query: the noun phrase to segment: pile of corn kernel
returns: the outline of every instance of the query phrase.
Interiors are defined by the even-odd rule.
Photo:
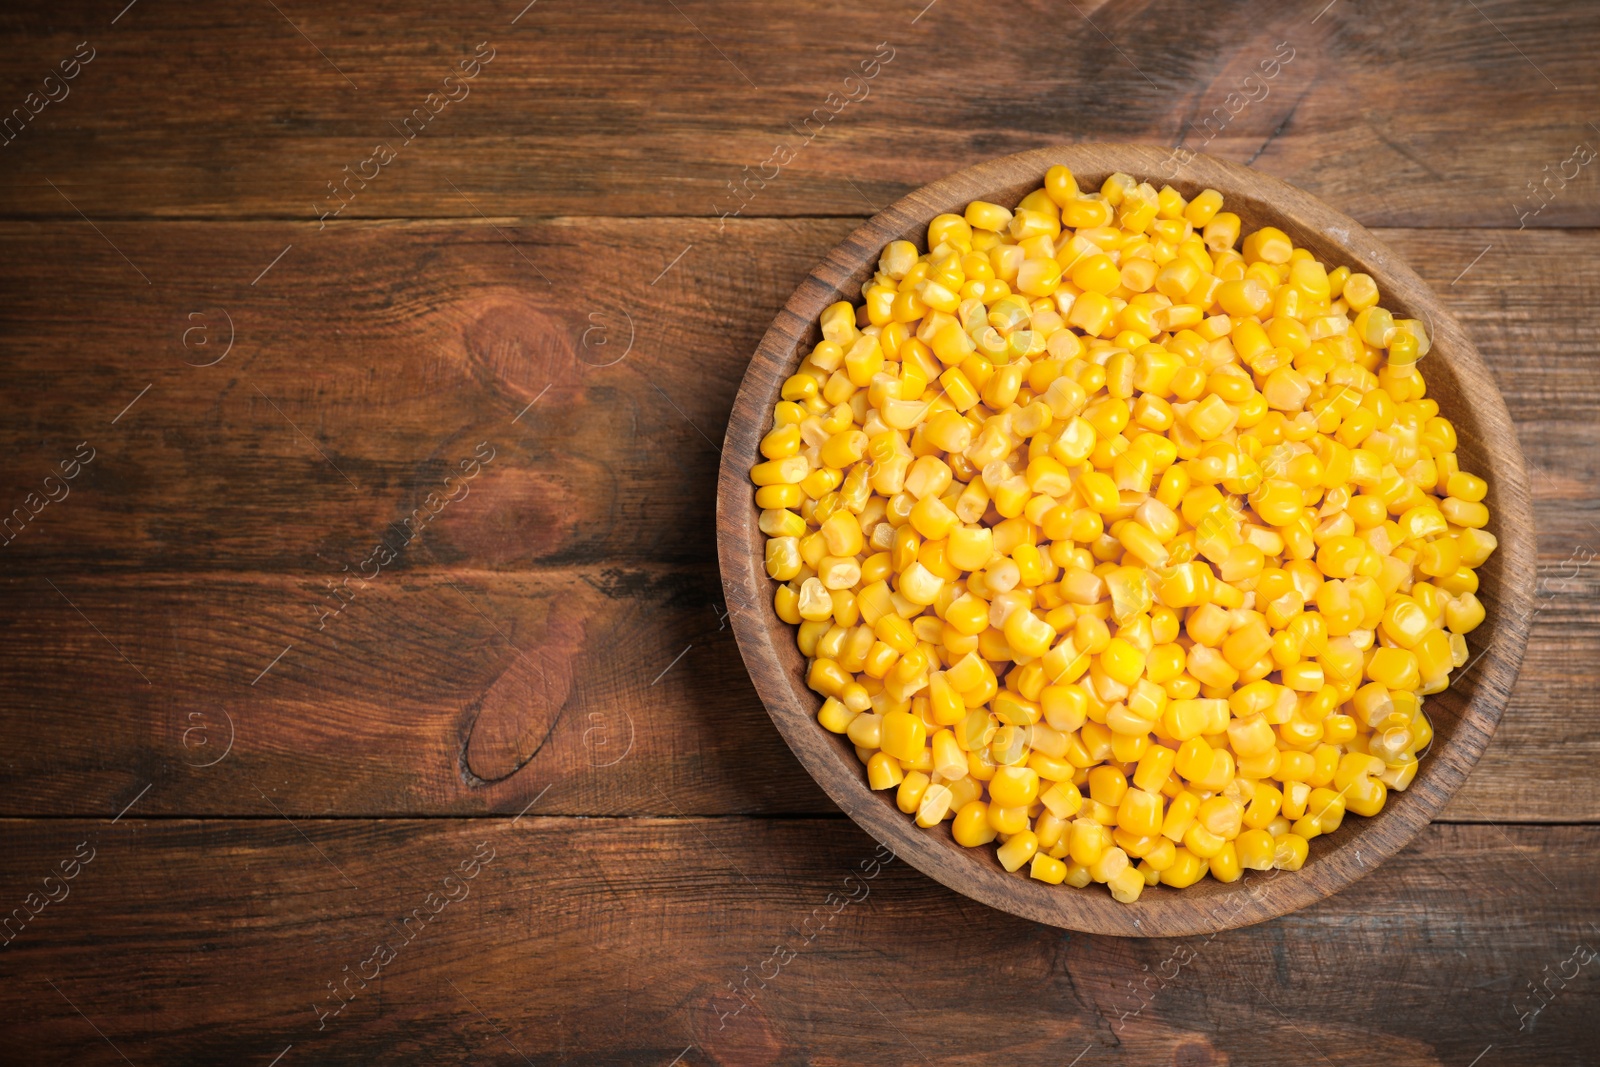
[[[1431,345],[1423,324],[1385,311],[1372,277],[1324,265],[1272,226],[1240,238],[1241,222],[1209,188],[1191,199],[1117,173],[1088,193],[1059,165],[1013,209],[980,200],[931,221],[926,254],[905,240],[888,244],[858,306],[840,301],[821,315],[822,340],[785,382],[753,476],[778,616],[796,626],[823,727],[853,742],[873,790],[895,789],[898,806],[924,828],[952,819],[953,839],[966,848],[996,843],[1000,864],[1048,883],[1104,883],[1125,904],[1155,883],[1186,888],[1206,875],[1230,883],[1247,870],[1300,869],[1313,838],[1336,830],[1348,811],[1371,817],[1411,781],[1433,733],[1422,706],[1468,658],[1465,636],[1485,619],[1474,571],[1494,550],[1483,479],[1458,468],[1455,430],[1429,398],[1415,364]]]

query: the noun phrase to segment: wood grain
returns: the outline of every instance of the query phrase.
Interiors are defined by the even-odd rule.
[[[72,499],[51,508],[3,549],[14,558],[52,567],[73,559],[95,569],[268,569],[337,576],[387,528],[403,521],[484,441],[502,455],[485,469],[497,488],[449,508],[440,521],[458,531],[446,559],[492,568],[599,561],[624,556],[678,560],[708,558],[693,546],[709,542],[710,484],[660,492],[697,453],[717,454],[705,417],[705,396],[731,398],[739,376],[737,354],[760,335],[754,315],[729,331],[721,309],[684,277],[749,256],[783,228],[742,232],[719,249],[705,223],[555,222],[510,236],[500,225],[368,224],[317,231],[304,227],[165,224],[109,228],[113,247],[82,223],[11,227],[0,245],[17,257],[5,266],[6,282],[41,299],[0,311],[6,330],[5,433],[20,451],[2,481],[9,509],[83,441],[102,451]],[[766,293],[806,269],[809,247],[769,254],[743,284]],[[707,248],[653,288],[650,279],[696,238]],[[155,275],[147,287],[117,249]],[[292,245],[254,288],[250,280]]]
[[[148,813],[270,814],[258,790],[275,783],[280,808],[295,815],[515,814],[538,799],[538,811],[585,814],[833,811],[774,735],[733,646],[711,571],[632,565],[603,569],[550,569],[520,577],[440,570],[381,578],[356,591],[344,611],[316,627],[329,599],[314,583],[261,576],[103,580],[93,584],[58,576],[59,594],[41,580],[7,583],[10,602],[22,613],[8,622],[8,696],[0,726],[10,743],[0,782],[0,811],[113,815],[148,783],[158,783],[139,810]],[[85,677],[93,677],[97,699],[83,700]]]
[[[763,4],[539,4],[512,21],[524,4],[478,0],[444,7],[415,0],[364,5],[351,13],[301,2],[221,7],[195,2],[141,4],[110,24],[118,6],[77,0],[8,13],[0,55],[6,109],[18,106],[82,40],[99,51],[59,103],[46,105],[0,153],[0,201],[15,218],[97,218],[272,218],[314,221],[330,190],[386,143],[397,158],[354,197],[344,216],[719,215],[744,205],[755,215],[865,214],[976,160],[1067,141],[1126,140],[1203,149],[1289,180],[1368,225],[1517,227],[1519,212],[1547,202],[1529,226],[1593,226],[1600,217],[1600,186],[1589,167],[1569,182],[1558,175],[1580,141],[1599,148],[1592,55],[1600,48],[1600,13],[1585,4],[1429,1],[1377,12],[1356,4],[1190,5],[1171,0],[1133,5],[1021,5],[998,18],[988,6],[923,0],[869,7],[832,0],[781,13]],[[408,145],[399,125],[481,41],[497,52],[460,101],[444,107]],[[845,82],[883,41],[894,55],[867,84]],[[764,164],[782,144],[795,155],[776,177]],[[1294,58],[1260,80],[1282,42]],[[1540,200],[1528,188],[1557,174]]]
[[[0,953],[0,995],[14,1057],[87,1063],[267,1062],[292,1044],[283,1064],[351,1062],[664,1064],[941,1063],[1045,1064],[1334,1062],[1343,1067],[1463,1067],[1492,1043],[1494,1064],[1585,1063],[1600,1002],[1594,966],[1565,965],[1579,943],[1595,947],[1600,880],[1597,827],[1432,826],[1376,876],[1287,919],[1207,938],[1131,939],[1067,934],[975,905],[890,858],[848,821],[731,819],[320,821],[145,821],[133,813],[120,822],[55,820],[8,823],[7,906],[16,904],[83,841],[94,859]],[[320,1030],[317,1009],[338,1006],[327,986],[360,971],[380,943],[395,953],[388,967]],[[459,870],[483,842],[494,858],[470,881]],[[1538,983],[1548,982],[1544,1009],[1522,1027]],[[426,904],[428,894],[462,896],[457,904]],[[401,921],[438,905],[431,923]]]
[[[525,223],[367,223],[316,229],[272,224],[112,223],[105,232],[134,263],[157,264],[150,287],[83,221],[0,225],[0,282],[12,296],[1,304],[0,444],[13,459],[0,472],[0,514],[10,513],[83,440],[101,452],[62,502],[1,548],[10,567],[82,571],[263,571],[331,577],[416,506],[482,440],[502,449],[501,468],[518,471],[505,491],[531,505],[537,520],[450,507],[429,536],[453,531],[445,564],[461,560],[495,570],[633,559],[709,562],[711,477],[738,381],[768,322],[800,281],[860,220],[818,219],[729,222],[583,219]],[[1550,564],[1566,558],[1600,517],[1600,384],[1589,368],[1600,317],[1588,266],[1600,261],[1600,232],[1379,230],[1378,234],[1441,295],[1477,343],[1509,407],[1530,462],[1537,520]],[[253,288],[249,282],[289,243],[295,247]],[[233,320],[234,349],[210,368],[229,332]]]
[[[8,580],[0,733],[11,741],[0,771],[0,814],[111,816],[152,781],[172,787],[152,790],[140,810],[165,814],[251,815],[268,811],[251,783],[280,782],[279,806],[295,816],[513,813],[540,796],[540,812],[584,815],[723,813],[809,814],[836,811],[773,730],[734,646],[714,569],[626,565],[600,569],[555,569],[532,575],[450,574],[436,569],[373,585],[318,633],[312,606],[327,602],[318,581],[237,575],[54,579],[83,616],[38,578]],[[1463,822],[1600,820],[1600,800],[1583,787],[1600,747],[1593,725],[1600,635],[1592,569],[1576,582],[1561,581],[1563,555],[1547,562],[1542,589],[1553,594],[1537,618],[1512,703],[1488,751],[1442,817]],[[475,737],[469,711],[490,694],[519,694],[519,701],[493,704],[481,729],[495,728],[508,744],[497,752],[461,748],[463,737]],[[566,695],[526,688],[537,668],[574,681]],[[547,641],[552,614],[585,620],[583,631]],[[231,716],[239,739],[226,760],[206,770],[225,745]],[[291,643],[294,647],[253,687],[251,682]],[[155,683],[147,687],[118,649]],[[627,757],[610,764],[631,736]]]
[[[711,221],[579,219],[550,222],[406,222],[311,229],[263,224],[111,224],[105,233],[156,282],[150,287],[83,221],[0,225],[0,330],[6,331],[0,424],[10,462],[0,473],[0,507],[9,511],[85,439],[101,452],[67,502],[49,508],[2,552],[39,568],[287,571],[331,578],[386,526],[407,515],[483,439],[510,448],[506,466],[531,467],[508,492],[548,505],[516,524],[481,530],[446,556],[500,569],[644,558],[659,561],[709,561],[709,478],[743,368],[782,301],[859,219],[730,222],[722,235]],[[1444,299],[1482,350],[1519,428],[1555,561],[1566,557],[1600,510],[1594,496],[1600,386],[1588,369],[1600,316],[1585,272],[1551,268],[1600,255],[1600,233],[1379,231]],[[234,321],[234,350],[210,367],[228,333],[223,311]],[[290,242],[292,249],[255,287],[249,283]],[[690,251],[654,286],[650,281],[687,247]]]
[[[748,350],[802,276],[859,221],[819,219],[729,222],[584,220],[497,226],[572,295],[609,294],[640,326],[635,347],[619,364],[597,368],[625,343],[627,318],[611,310],[608,346],[562,303],[488,223],[342,224],[301,245],[299,230],[270,224],[125,223],[107,232],[135,263],[161,263],[159,297],[84,223],[0,225],[0,278],[14,297],[0,306],[5,501],[15,507],[86,436],[99,451],[71,488],[3,548],[8,655],[0,657],[0,736],[19,739],[0,766],[0,812],[110,814],[159,773],[184,786],[148,798],[166,814],[260,814],[261,798],[227,774],[186,770],[210,756],[181,744],[195,710],[212,722],[189,740],[216,737],[222,707],[249,721],[233,762],[290,787],[281,801],[292,814],[399,814],[519,810],[566,768],[540,809],[573,814],[674,814],[657,787],[684,811],[801,813],[834,810],[770,729],[729,638],[712,555],[711,486],[719,453],[693,427],[720,439]],[[1519,685],[1493,744],[1445,816],[1456,820],[1600,819],[1600,795],[1559,785],[1584,779],[1600,754],[1594,664],[1600,645],[1600,585],[1582,560],[1599,549],[1600,388],[1587,368],[1600,319],[1583,264],[1600,260],[1597,234],[1387,230],[1378,234],[1440,292],[1477,342],[1509,405],[1530,464],[1541,563],[1540,606]],[[606,695],[620,722],[644,723],[634,754],[605,777],[589,776],[582,715],[567,721],[525,771],[487,789],[464,782],[452,743],[464,708],[519,662],[496,627],[528,650],[550,600],[564,595],[570,612],[604,609],[580,644],[545,648],[553,663],[638,661],[646,683],[690,644],[696,646],[660,682]],[[500,449],[465,500],[450,504],[367,594],[318,632],[330,591],[484,439]],[[594,646],[625,608],[639,620],[631,654]],[[223,362],[183,331],[205,322],[210,345],[221,344],[231,306],[238,340]],[[44,579],[49,578],[160,687],[153,691]],[[293,237],[297,246],[255,287],[247,283]],[[695,247],[654,288],[644,281],[691,244]],[[247,684],[291,642],[297,646],[254,688]],[[732,287],[716,308],[703,294],[708,284]],[[153,387],[113,426],[109,421],[148,383]],[[318,448],[361,487],[346,484]]]
[[[1062,164],[1091,189],[1115,173],[1150,174],[1160,166],[1162,150],[1140,145],[1096,144],[1042,149],[981,163],[920,189],[864,223],[807,276],[778,314],[751,361],[730,417],[719,476],[716,537],[728,602],[762,606],[731,617],[739,648],[763,702],[798,759],[848,815],[924,873],[988,905],[1069,929],[1130,936],[1203,934],[1283,915],[1338,891],[1400,848],[1442,810],[1482,755],[1509,700],[1534,614],[1537,548],[1524,460],[1509,413],[1472,341],[1436,295],[1396,255],[1357,223],[1286,184],[1210,156],[1195,156],[1175,184],[1187,198],[1215,188],[1248,233],[1274,225],[1322,260],[1371,275],[1395,314],[1425,320],[1434,351],[1428,365],[1429,396],[1458,428],[1462,468],[1483,471],[1492,488],[1485,499],[1498,548],[1479,573],[1487,617],[1478,630],[1476,659],[1428,702],[1436,737],[1410,788],[1391,795],[1381,813],[1320,840],[1298,879],[1276,881],[1236,913],[1219,921],[1214,902],[1231,891],[1209,879],[1180,892],[1156,885],[1128,908],[1102,896],[1061,895],[1045,884],[1003,869],[990,849],[963,849],[944,826],[925,834],[900,812],[887,792],[873,793],[849,739],[822,730],[815,721],[822,698],[805,683],[806,659],[794,645],[794,630],[766,606],[777,584],[768,577],[750,475],[784,381],[821,337],[818,318],[827,307],[860,291],[889,241],[923,240],[932,219],[978,200],[1012,205],[1038,186],[1047,169]]]

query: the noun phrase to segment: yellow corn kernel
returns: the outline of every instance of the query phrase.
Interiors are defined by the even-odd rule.
[[[1047,855],[1041,852],[1036,852],[1032,858],[1030,869],[1030,877],[1051,884],[1061,884],[1067,876],[1067,865],[1060,860]]]
[[[1469,501],[1450,496],[1441,502],[1439,509],[1447,520],[1455,525],[1471,528],[1481,528],[1489,522],[1488,508],[1480,502]]]
[[[1427,612],[1412,598],[1405,596],[1397,596],[1392,599],[1381,620],[1382,631],[1395,644],[1406,649],[1414,648],[1431,626],[1432,622]]]
[[[1325,685],[1325,677],[1322,664],[1312,661],[1303,661],[1289,667],[1283,668],[1280,675],[1284,686],[1297,692],[1308,693],[1318,692]]]
[[[1288,263],[1294,247],[1285,233],[1274,227],[1264,227],[1247,236],[1241,246],[1241,251],[1247,263],[1263,261],[1275,264]]]
[[[1047,170],[1043,184],[1044,189],[1050,200],[1063,209],[1069,204],[1077,200],[1079,196],[1079,186],[1070,169],[1063,165],[1054,165]]]
[[[1117,822],[1119,826],[1138,836],[1153,836],[1160,833],[1164,816],[1162,797],[1158,794],[1136,788],[1127,790],[1123,795],[1117,811]]]
[[[875,712],[866,712],[856,717],[847,728],[847,734],[852,743],[861,748],[877,749],[881,746],[883,716]]]
[[[1486,616],[1486,609],[1479,599],[1471,592],[1464,592],[1446,604],[1444,615],[1446,623],[1453,634],[1468,634],[1481,625]]]
[[[1244,825],[1253,829],[1265,829],[1280,815],[1283,799],[1283,793],[1266,782],[1258,782],[1252,800],[1245,810],[1243,821]]]
[[[1330,715],[1324,721],[1324,742],[1331,745],[1346,745],[1359,733],[1356,719],[1348,715]]]
[[[1312,790],[1308,798],[1306,807],[1307,817],[1316,819],[1322,833],[1330,833],[1337,829],[1342,822],[1346,807],[1346,800],[1343,793],[1324,787],[1320,787]]]
[[[1426,634],[1413,651],[1415,656],[1423,693],[1437,692],[1446,687],[1449,671],[1455,666],[1449,637],[1445,631],[1433,628]]]
[[[944,779],[952,781],[965,777],[968,772],[966,754],[960,747],[953,732],[948,729],[940,729],[934,735],[932,741],[933,768]]]
[[[1237,422],[1239,414],[1238,409],[1227,403],[1220,397],[1213,393],[1207,395],[1188,415],[1185,422],[1201,440],[1212,440],[1231,430]]]
[[[818,721],[826,729],[835,734],[845,734],[851,722],[857,714],[836,698],[829,697],[824,702],[818,713]]]
[[[1391,690],[1414,690],[1421,684],[1417,658],[1411,651],[1401,648],[1379,648],[1372,653],[1365,667],[1367,677]]]
[[[1188,651],[1187,671],[1202,684],[1220,688],[1232,686],[1240,677],[1238,670],[1231,666],[1220,652],[1203,645],[1197,645]]]
[[[919,771],[912,771],[904,776],[897,789],[896,802],[901,811],[908,814],[914,814],[918,809],[922,799],[931,782],[927,775]]]
[[[1265,829],[1256,828],[1243,831],[1233,843],[1234,854],[1239,867],[1246,870],[1271,870],[1275,866],[1277,845],[1271,834]]]
[[[1092,879],[1086,866],[1069,860],[1064,861],[1068,864],[1065,880],[1065,884],[1077,888],[1082,888],[1092,884]],[[1054,851],[1065,857],[1066,853],[1058,845]]]
[[[1185,789],[1172,798],[1168,805],[1161,831],[1161,835],[1175,842],[1181,841],[1184,834],[1193,823],[1201,798]]]
[[[1243,870],[1234,841],[1226,841],[1216,853],[1209,859],[1209,873],[1220,882],[1229,883],[1236,881],[1242,876]]]
[[[982,201],[973,201],[966,206],[964,218],[972,229],[996,232],[1004,231],[1012,222],[1013,212],[999,205]]]
[[[798,608],[799,597],[798,591],[792,587],[792,583],[779,585],[774,594],[774,606],[775,612],[783,622],[793,625],[799,625],[803,620]]]
[[[1134,786],[1139,790],[1154,794],[1159,792],[1168,781],[1174,766],[1176,753],[1171,749],[1158,745],[1150,747],[1140,759],[1132,779]]]
[[[1136,852],[1157,875],[1169,868],[1176,859],[1177,847],[1172,841],[1164,837],[1142,838],[1135,841],[1119,829],[1113,835],[1132,858]],[[1155,881],[1147,878],[1147,884],[1154,885]]]
[[[829,590],[820,578],[812,577],[806,579],[802,584],[799,594],[797,605],[799,615],[806,620],[818,621],[831,617],[834,612],[834,602]]]
[[[1387,798],[1387,787],[1379,778],[1363,778],[1356,781],[1345,794],[1345,801],[1347,810],[1366,817],[1374,816],[1382,810]]]
[[[1416,559],[1416,569],[1431,577],[1446,578],[1453,576],[1461,567],[1461,554],[1458,540],[1452,537],[1442,537],[1421,546]]]
[[[1107,885],[1114,899],[1123,904],[1131,904],[1138,900],[1146,884],[1145,878],[1132,867],[1127,867],[1108,880]]]
[[[1088,865],[1092,880],[1103,883],[1109,882],[1128,869],[1130,865],[1128,853],[1121,848],[1114,845],[1105,849],[1097,860]]]
[[[822,467],[813,471],[800,481],[799,486],[807,497],[818,500],[840,485],[843,479],[842,473],[833,469]]]
[[[1016,287],[1019,292],[1036,297],[1046,297],[1055,292],[1062,282],[1062,274],[1060,266],[1054,259],[1046,258],[1024,259],[1018,270],[1016,280]]]
[[[1213,218],[1223,203],[1223,196],[1215,190],[1208,188],[1200,192],[1182,208],[1182,218],[1194,226],[1203,226]]]
[[[770,538],[766,544],[765,555],[765,564],[768,575],[778,581],[789,581],[798,575],[804,563],[800,555],[798,538],[791,536]]]
[[[1383,766],[1382,761],[1375,756],[1357,752],[1345,753],[1340,759],[1332,783],[1340,792],[1348,792],[1362,779],[1380,772]]]
[[[1056,636],[1055,629],[1031,611],[1024,609],[1012,613],[1005,621],[1004,630],[1005,638],[1014,653],[1031,658],[1042,656],[1049,650]]]
[[[1193,885],[1204,875],[1206,868],[1205,861],[1189,852],[1186,848],[1177,847],[1172,861],[1160,874],[1161,884],[1180,889]]]
[[[1073,823],[1069,838],[1069,854],[1074,862],[1088,867],[1099,861],[1110,846],[1107,833],[1104,826],[1092,819],[1078,818]]]
[[[869,785],[873,790],[881,790],[896,787],[904,780],[904,774],[898,762],[892,757],[880,751],[874,754],[869,761],[867,769]]]
[[[1058,781],[1042,793],[1039,799],[1055,817],[1063,819],[1071,818],[1082,809],[1083,799],[1076,785],[1069,781]]]
[[[1145,652],[1120,636],[1110,640],[1100,657],[1100,665],[1107,675],[1126,686],[1132,686],[1143,675],[1146,659]]]
[[[917,807],[915,820],[918,826],[929,828],[937,825],[946,818],[951,809],[955,794],[950,787],[941,783],[934,783],[925,790]]]
[[[1241,832],[1244,809],[1237,801],[1224,796],[1214,796],[1201,802],[1196,814],[1196,821],[1210,832],[1225,839],[1231,840]]]
[[[1201,859],[1212,859],[1227,843],[1226,839],[1214,834],[1198,821],[1193,821],[1183,835],[1183,846]]]
[[[810,471],[810,462],[803,456],[796,455],[778,459],[772,459],[754,466],[751,471],[751,480],[758,486],[765,486],[777,484],[795,484],[801,482]]]
[[[992,802],[1003,807],[1025,807],[1033,803],[1039,792],[1039,775],[1033,768],[1018,766],[1005,766],[998,769],[989,784],[989,791]]]
[[[1097,292],[1086,291],[1074,301],[1068,313],[1068,324],[1077,327],[1092,336],[1104,336],[1112,322],[1114,314],[1114,307],[1109,298]]]
[[[1037,837],[1032,831],[1024,830],[1011,836],[997,851],[997,856],[1002,866],[1008,871],[1017,871],[1036,854],[1038,847]]]
[[[921,754],[926,743],[926,726],[920,718],[906,712],[891,711],[883,716],[881,739],[879,746],[883,751],[899,760],[906,761],[917,759]]]
[[[1285,526],[1299,515],[1303,506],[1302,489],[1294,483],[1285,479],[1273,478],[1264,481],[1258,489],[1250,494],[1250,504],[1263,521],[1272,526]]]
[[[780,483],[758,488],[755,495],[756,506],[764,510],[798,509],[806,498],[800,484]]]
[[[957,843],[965,847],[976,847],[990,843],[996,838],[997,834],[988,821],[988,806],[983,800],[973,800],[962,806],[958,811],[952,826],[952,834]]]
[[[919,561],[913,561],[900,572],[896,584],[897,591],[914,605],[929,606],[935,602],[944,586],[944,580],[931,572]]]
[[[1292,832],[1286,832],[1274,838],[1274,867],[1281,870],[1296,871],[1302,867],[1309,854],[1309,843],[1304,837]]]
[[[1241,227],[1241,221],[1238,215],[1231,212],[1217,211],[1203,225],[1203,241],[1206,249],[1213,253],[1218,253],[1231,249],[1238,240]]]
[[[1449,477],[1445,486],[1448,497],[1468,502],[1481,502],[1487,494],[1487,484],[1483,479],[1468,473],[1458,471]]]
[[[1119,270],[1109,257],[1103,254],[1094,254],[1079,260],[1073,267],[1070,273],[1070,280],[1079,290],[1091,291],[1101,295],[1110,294],[1122,283]]]
[[[1392,765],[1386,766],[1384,771],[1379,775],[1379,780],[1389,789],[1403,792],[1412,783],[1419,764],[1415,756],[1406,756],[1402,761]]]

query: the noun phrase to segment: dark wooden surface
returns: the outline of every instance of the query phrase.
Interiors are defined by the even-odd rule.
[[[1068,934],[969,902],[899,862],[875,863],[876,843],[844,819],[523,818],[516,826],[479,820],[142,820],[131,814],[113,827],[95,819],[7,825],[31,875],[88,840],[95,858],[8,950],[0,996],[11,1030],[63,1063],[122,1063],[106,1038],[134,1063],[266,1063],[292,1044],[281,1062],[552,1063],[822,1063],[1097,1063],[1467,1064],[1489,1044],[1496,1063],[1523,1065],[1591,1062],[1599,997],[1591,964],[1563,966],[1579,943],[1594,946],[1595,826],[1435,825],[1373,876],[1301,913],[1208,938],[1134,939]],[[395,956],[364,989],[355,976],[381,945]],[[443,884],[464,860],[493,854],[475,879]],[[1548,1002],[1538,1014],[1528,984],[1549,980]],[[432,921],[397,925],[420,907]]]
[[[86,39],[96,56],[0,153],[0,507],[9,512],[85,441],[96,458],[0,552],[0,803],[5,909],[18,908],[86,840],[96,858],[0,952],[7,1055],[24,1063],[273,1062],[727,1063],[1275,1063],[1572,1064],[1596,1062],[1600,968],[1572,951],[1600,944],[1594,765],[1600,754],[1599,474],[1600,168],[1591,163],[1537,206],[1528,188],[1600,138],[1599,14],[1584,4],[1250,5],[905,6],[629,5],[523,4],[203,5],[142,0],[0,12],[3,106],[18,107]],[[1499,382],[1529,461],[1540,553],[1539,607],[1521,677],[1494,742],[1439,824],[1352,889],[1303,912],[1214,940],[1071,937],[967,902],[900,864],[845,884],[875,848],[804,775],[756,700],[723,618],[711,510],[721,434],[746,362],[775,311],[824,252],[893,197],[983,157],[1075,139],[1205,143],[1204,120],[1283,39],[1296,58],[1205,147],[1317,193],[1394,246],[1464,322]],[[484,840],[497,861],[323,1031],[313,1006]],[[313,205],[483,40],[495,59],[323,230]],[[761,164],[882,40],[896,57],[742,212],[725,185]],[[358,568],[482,441],[496,457],[336,618],[325,583]],[[773,974],[776,945],[796,954],[740,1014],[730,985]]]

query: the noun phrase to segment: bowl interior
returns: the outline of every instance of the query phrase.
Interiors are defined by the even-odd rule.
[[[719,491],[719,526],[724,576],[740,646],[768,710],[801,760],[841,807],[884,843],[948,886],[1004,910],[1070,929],[1130,935],[1194,934],[1248,924],[1302,907],[1355,880],[1399,848],[1439,811],[1485,747],[1506,701],[1526,636],[1533,575],[1527,490],[1520,449],[1494,381],[1463,331],[1416,275],[1359,225],[1284,183],[1209,157],[1195,156],[1178,168],[1169,152],[1142,146],[1075,146],[1034,151],[980,165],[917,191],[862,226],[807,278],[761,343],[731,418]],[[1255,872],[1229,886],[1208,878],[1185,890],[1151,886],[1134,906],[1119,905],[1100,887],[1051,886],[1002,870],[991,848],[965,849],[953,842],[948,823],[922,831],[894,805],[893,790],[873,794],[849,742],[820,728],[814,718],[822,699],[803,685],[805,660],[794,644],[794,629],[778,620],[771,606],[775,586],[762,569],[763,545],[748,476],[783,380],[821,338],[816,319],[825,306],[842,298],[856,303],[885,243],[906,238],[925,251],[927,222],[978,198],[1010,206],[1041,184],[1046,169],[1057,162],[1070,166],[1087,191],[1118,170],[1192,197],[1207,186],[1224,193],[1224,208],[1241,216],[1243,233],[1275,225],[1325,263],[1368,273],[1377,281],[1385,308],[1428,323],[1434,346],[1421,365],[1429,393],[1458,430],[1461,467],[1489,479],[1490,529],[1501,546],[1478,572],[1488,619],[1467,639],[1473,657],[1444,693],[1425,699],[1436,735],[1412,786],[1372,818],[1349,817],[1337,832],[1312,841],[1311,857],[1300,872]]]

